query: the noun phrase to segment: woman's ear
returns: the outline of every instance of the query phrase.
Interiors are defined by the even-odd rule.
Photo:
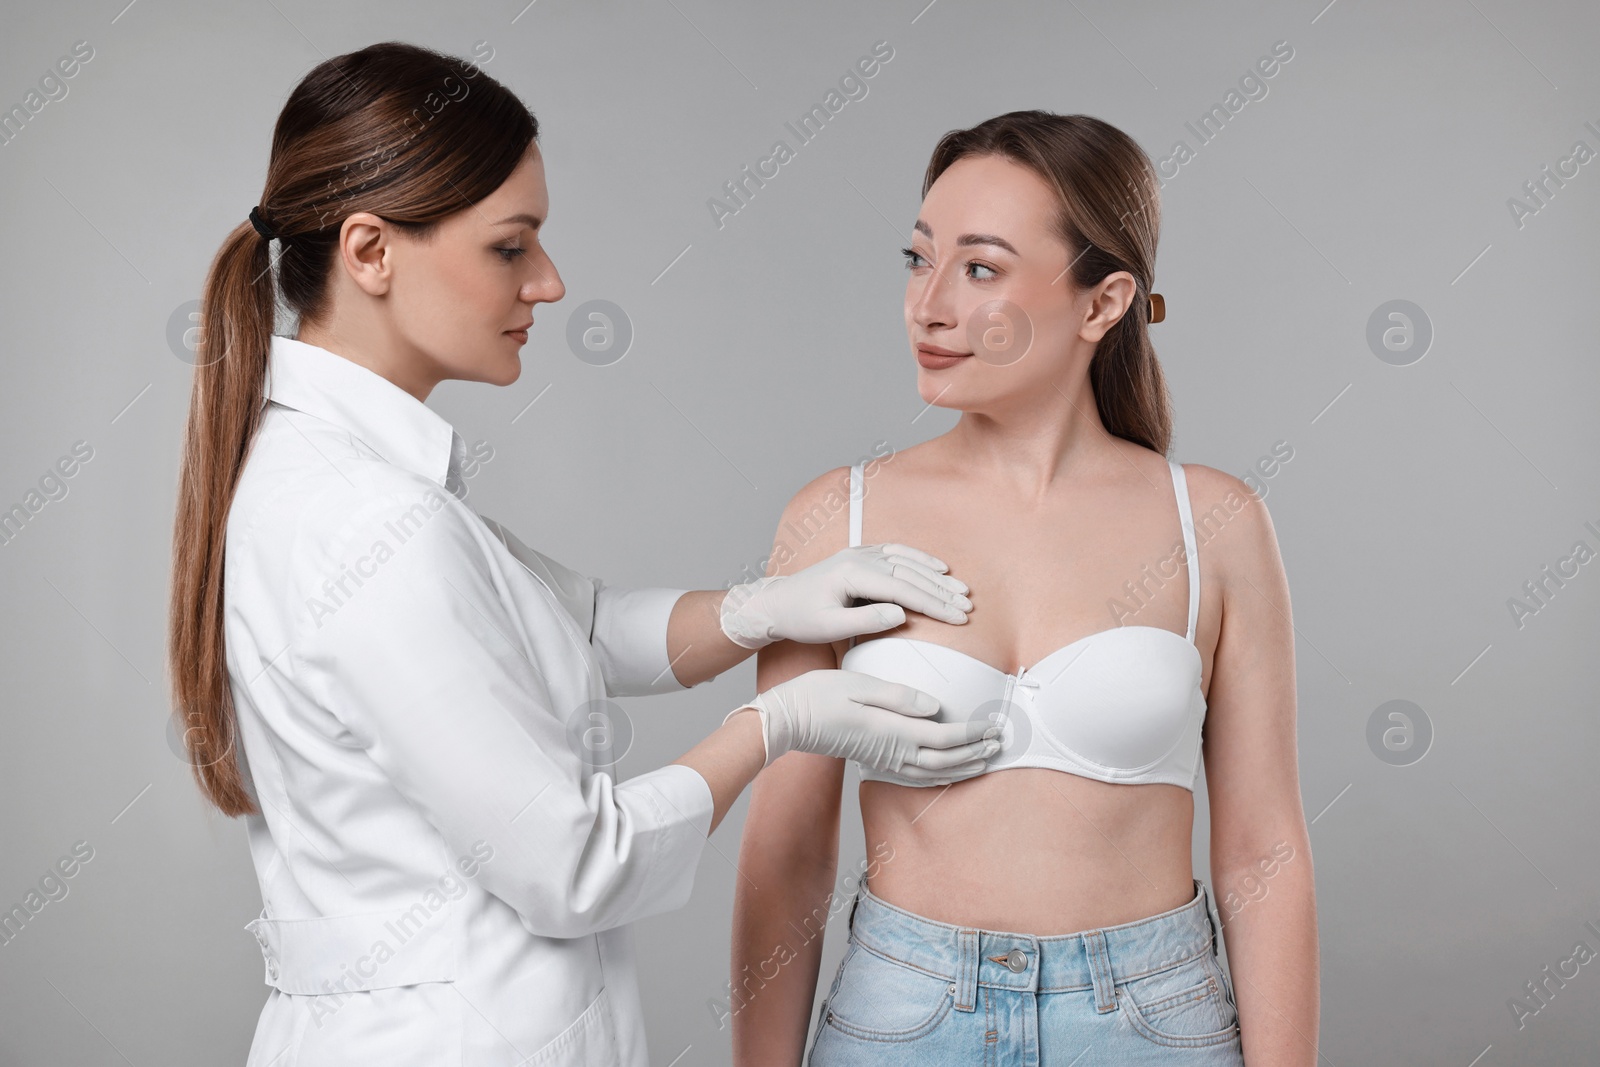
[[[393,229],[385,220],[369,212],[356,212],[347,217],[341,225],[337,247],[339,262],[358,287],[371,296],[385,296],[391,283],[394,264]]]
[[[1127,311],[1137,290],[1137,285],[1131,273],[1124,271],[1116,271],[1106,276],[1092,291],[1088,314],[1080,330],[1080,335],[1085,341],[1098,342],[1118,322]]]

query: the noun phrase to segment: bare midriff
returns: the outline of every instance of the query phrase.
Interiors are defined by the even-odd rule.
[[[1164,784],[1111,784],[1047,768],[1010,768],[993,771],[944,787],[913,787],[878,781],[861,781],[859,798],[868,853],[880,857],[867,884],[872,894],[908,911],[941,922],[968,927],[1049,936],[1113,926],[1175,909],[1194,899],[1192,860],[1193,793],[1179,786]]]

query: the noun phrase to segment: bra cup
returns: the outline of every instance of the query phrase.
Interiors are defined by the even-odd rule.
[[[1033,733],[1061,755],[1087,760],[1111,771],[1139,772],[1159,763],[1185,740],[1185,728],[1191,713],[1191,695],[1199,685],[1197,656],[1173,656],[1172,645],[1183,638],[1167,630],[1117,629],[1115,639],[1089,641],[1061,668],[1049,663],[1030,673],[1041,683],[1031,700]]]
[[[1003,710],[1023,721],[1006,728],[1006,747],[992,759],[992,770],[1036,765],[1067,769],[1106,781],[1137,781],[1144,772],[1160,771],[1192,778],[1195,769],[1189,751],[1177,752],[1196,735],[1206,707],[1200,689],[1200,656],[1190,641],[1173,631],[1153,627],[1127,626],[1090,635],[1058,650],[1023,672],[1015,687],[1011,676],[969,654],[932,642],[890,636],[859,641],[842,658],[841,667],[912,686],[936,697],[942,705],[930,721],[957,722]],[[862,778],[895,781],[897,777],[862,768]]]
[[[1005,675],[973,670],[968,664],[933,663],[922,648],[912,648],[890,637],[860,642],[848,650],[840,662],[842,669],[856,671],[907,685],[926,692],[940,701],[940,709],[928,720],[940,722],[965,722],[974,717],[986,702],[1001,700],[1006,686]]]

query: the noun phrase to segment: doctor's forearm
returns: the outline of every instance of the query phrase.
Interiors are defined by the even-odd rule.
[[[714,832],[735,800],[764,768],[766,751],[759,714],[751,709],[734,715],[673,763],[685,765],[698,772],[706,781],[713,798],[713,811],[708,833]]]
[[[673,605],[667,628],[667,651],[674,675],[685,687],[691,687],[715,676],[748,658],[754,650],[742,647],[729,639],[721,628],[720,611],[727,590],[693,590],[683,594]]]

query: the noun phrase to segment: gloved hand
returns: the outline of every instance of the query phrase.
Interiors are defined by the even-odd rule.
[[[971,607],[965,583],[945,573],[949,568],[937,558],[901,543],[849,547],[792,575],[770,576],[731,587],[720,605],[721,630],[738,646],[755,649],[782,639],[818,644],[888,629],[905,622],[907,608],[953,624],[964,624]],[[867,599],[875,603],[851,607],[852,598]]]
[[[788,751],[802,751],[855,760],[876,770],[896,772],[901,777],[940,784],[982,772],[985,761],[999,749],[1001,727],[985,719],[966,722],[931,721],[940,706],[934,697],[913,687],[855,671],[816,669],[772,687],[725,717],[724,723],[739,713],[754,708],[760,715],[766,752],[764,767]]]

